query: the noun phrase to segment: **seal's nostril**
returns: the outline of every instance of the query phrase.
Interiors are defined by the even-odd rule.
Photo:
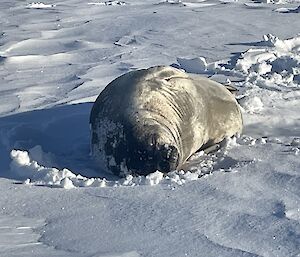
[[[175,146],[165,144],[160,146],[158,152],[159,153],[157,157],[158,167],[159,170],[163,172],[169,172],[175,170],[176,170],[177,167],[179,162],[179,153],[176,147],[173,147]]]
[[[155,146],[156,148],[158,140],[158,135],[157,134],[153,134],[151,137],[152,141],[152,146]]]

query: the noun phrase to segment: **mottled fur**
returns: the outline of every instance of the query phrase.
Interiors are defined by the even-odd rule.
[[[242,128],[242,119],[240,109],[233,95],[221,84],[200,76],[190,76],[186,73],[172,67],[159,66],[151,68],[130,72],[112,81],[99,95],[92,109],[90,119],[92,134],[92,154],[107,169],[118,175],[122,175],[128,172],[134,172],[140,174],[148,174],[157,170],[167,172],[179,168],[189,157],[203,146],[209,146],[219,142],[225,138],[241,132]]]

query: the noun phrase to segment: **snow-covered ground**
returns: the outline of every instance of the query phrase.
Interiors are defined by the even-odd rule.
[[[219,0],[204,1],[146,0],[108,1],[94,0],[86,1],[74,0],[33,2],[29,1],[3,0],[0,9],[0,243],[0,256],[88,256],[95,257],[186,256],[217,257],[221,256],[300,257],[300,21],[299,0],[249,1]],[[125,72],[155,65],[172,65],[193,73],[198,73],[239,89],[237,96],[244,115],[244,131],[241,137],[227,140],[224,147],[212,154],[198,153],[190,160],[184,171],[172,172],[164,176],[159,172],[143,177],[128,177],[121,179],[99,170],[90,159],[88,118],[92,103],[108,82]]]

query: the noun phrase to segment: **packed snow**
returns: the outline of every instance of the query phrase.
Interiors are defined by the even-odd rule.
[[[226,0],[205,1],[136,0],[116,1],[84,1],[74,0],[35,2],[3,1],[0,11],[1,30],[0,35],[0,177],[0,256],[93,256],[97,257],[178,256],[228,257],[237,256],[275,256],[300,257],[300,63],[299,0],[268,1]],[[208,153],[202,151],[195,154],[181,170],[163,174],[158,171],[145,177],[128,175],[124,179],[106,173],[91,160],[90,149],[89,112],[96,97],[111,80],[129,71],[156,65],[171,65],[191,73],[197,73],[237,89],[236,96],[243,112],[244,128],[241,136],[227,139],[216,152]]]
[[[41,2],[33,2],[29,4],[28,3],[27,8],[33,8],[37,9],[50,8],[55,7],[55,4],[45,4]]]
[[[109,6],[120,5],[124,5],[127,3],[120,1],[107,1],[103,2],[91,2],[87,4],[92,5],[100,5]]]

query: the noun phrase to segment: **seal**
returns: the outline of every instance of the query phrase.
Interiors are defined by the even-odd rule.
[[[117,175],[123,176],[129,173],[146,175],[157,170],[166,173],[180,168],[191,155],[200,150],[220,142],[225,138],[242,132],[242,115],[238,104],[233,94],[224,86],[207,78],[196,75],[190,75],[176,68],[165,66],[158,66],[129,72],[117,78],[107,85],[97,98],[92,108],[90,116],[91,136],[91,151],[92,155],[106,171],[110,171]]]

